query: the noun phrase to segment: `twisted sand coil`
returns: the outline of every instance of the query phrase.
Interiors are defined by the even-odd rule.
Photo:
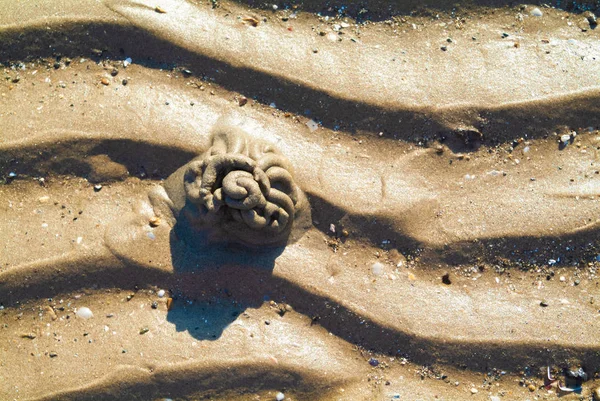
[[[183,210],[185,217],[192,227],[199,229],[219,228],[229,235],[242,242],[253,245],[283,244],[287,240],[300,208],[305,208],[301,191],[295,183],[290,163],[274,146],[264,141],[251,138],[241,129],[233,127],[220,127],[212,134],[210,147],[203,155],[187,164],[183,177],[186,205]]]

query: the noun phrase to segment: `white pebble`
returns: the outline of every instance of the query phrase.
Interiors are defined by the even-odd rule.
[[[562,134],[560,138],[561,142],[562,142],[566,144],[567,143],[570,141],[570,135],[566,134],[563,135]]]
[[[88,319],[94,316],[93,315],[92,311],[89,308],[85,307],[80,307],[82,308],[78,308],[76,312],[77,317],[84,319]]]
[[[565,282],[566,280],[565,276],[560,276],[559,280],[562,282]]]
[[[308,127],[311,132],[313,132],[319,128],[318,123],[311,119],[306,122],[306,126]]]
[[[379,262],[375,262],[372,266],[372,271],[373,275],[378,276],[379,276],[383,273],[384,267],[384,265],[383,264]]]
[[[279,7],[275,4],[273,4],[272,7],[273,10],[277,10],[278,8]]]
[[[162,290],[162,289],[157,292],[158,297],[162,298],[162,296],[163,298],[165,294],[165,290]]]
[[[123,61],[123,65],[125,69],[126,68],[132,63],[132,59],[131,58],[127,58]]]
[[[283,401],[285,399],[285,395],[281,392],[279,392],[278,394],[277,392],[276,399],[278,401]]]
[[[531,11],[531,15],[536,17],[540,17],[543,16],[543,12],[538,8],[536,7]]]
[[[478,393],[478,390],[475,388],[471,388],[471,390],[470,390],[472,394],[474,394]]]

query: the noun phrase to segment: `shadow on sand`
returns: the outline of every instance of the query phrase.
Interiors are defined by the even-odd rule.
[[[176,290],[172,291],[173,302],[166,319],[175,325],[177,331],[188,331],[190,335],[199,340],[217,340],[226,328],[233,322],[248,308],[257,308],[271,298],[266,289],[265,282],[270,281],[276,258],[282,253],[285,247],[250,248],[228,242],[213,242],[201,233],[189,227],[184,218],[180,218],[170,234],[171,251],[172,261],[176,279]]]

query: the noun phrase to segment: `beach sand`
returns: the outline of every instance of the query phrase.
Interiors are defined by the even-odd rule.
[[[486,0],[442,2],[428,6],[414,1],[349,3],[316,1],[281,3],[179,0],[44,0],[33,2],[0,1],[0,333],[0,400],[347,400],[456,400],[593,399],[600,372],[600,203],[600,37],[593,20],[596,2],[573,3],[568,9]],[[264,233],[237,235],[214,224],[181,232],[183,203],[190,197],[181,168],[197,157],[207,161],[216,146],[211,137],[217,127],[240,133],[249,147],[270,143],[287,161],[296,212],[292,228],[267,238]],[[588,381],[567,380],[562,369],[585,370]],[[567,390],[582,384],[581,392],[572,394],[547,378],[549,369]]]

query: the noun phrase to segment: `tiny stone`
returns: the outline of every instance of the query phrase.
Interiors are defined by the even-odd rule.
[[[451,285],[450,275],[447,271],[442,277],[442,280],[443,284],[450,285]]]
[[[54,358],[58,356],[59,355],[55,352],[50,352],[49,354],[50,358]]]
[[[128,80],[127,79],[123,79],[122,81],[122,85],[125,86],[128,84]]]
[[[149,330],[147,327],[143,327],[145,328],[140,329],[139,334],[142,335],[148,332]]]
[[[377,262],[372,265],[372,271],[373,275],[378,276],[379,276],[383,273],[384,267],[382,263],[378,262]]]
[[[285,399],[285,395],[281,392],[279,392],[278,394],[277,392],[276,399],[278,401],[283,401]]]
[[[447,46],[441,46],[441,48],[439,48],[443,51],[447,51]]]
[[[528,387],[529,391],[534,392],[536,390],[536,386],[532,384],[529,384]]]
[[[76,316],[83,319],[88,319],[94,316],[93,315],[92,311],[89,308],[85,307],[80,307],[82,308],[78,308],[76,312]]]
[[[474,394],[478,393],[478,390],[475,388],[471,388],[471,390],[470,390],[472,394]]]
[[[109,85],[109,80],[105,77],[104,76],[101,80],[101,83],[106,86]]]
[[[111,75],[114,76],[118,75],[119,71],[115,68],[113,68],[112,72],[111,70]]]
[[[565,276],[560,276],[559,280],[562,282],[565,282],[566,280]]]
[[[537,7],[531,10],[531,15],[537,17],[541,17],[543,16],[543,12],[538,8]]]
[[[540,306],[545,307],[549,306],[549,303],[545,300],[543,300],[540,302]]]
[[[98,184],[94,185],[94,190],[95,192],[99,192],[102,188],[102,185],[101,184]]]
[[[570,141],[570,135],[566,134],[562,135],[561,135],[560,139],[562,143],[566,144],[567,143]]]
[[[248,103],[248,99],[244,96],[242,96],[238,99],[238,103],[240,107],[241,107],[247,104]]]
[[[278,8],[279,7],[275,4],[273,4],[272,7],[273,10],[277,10]]]
[[[152,310],[153,309],[157,309],[158,308],[158,304],[155,300],[151,305]]]
[[[378,360],[374,358],[370,358],[369,360],[369,364],[374,367],[377,367],[379,365],[379,361]]]
[[[160,298],[164,297],[165,293],[165,290],[162,290],[162,289],[158,291],[157,294],[159,298]]]

